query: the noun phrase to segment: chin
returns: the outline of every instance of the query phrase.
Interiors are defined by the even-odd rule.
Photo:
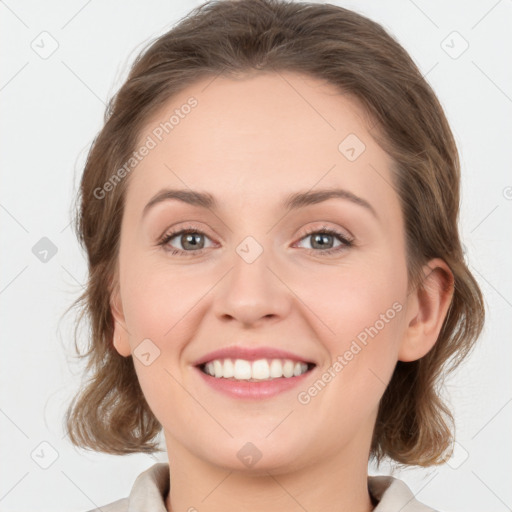
[[[210,440],[210,446],[201,453],[204,459],[204,454],[208,453],[209,462],[226,470],[253,474],[258,475],[277,474],[288,471],[297,465],[300,447],[303,447],[303,443],[294,444],[291,440],[289,435],[286,440],[277,435],[271,440],[255,432],[253,436],[249,432],[243,436],[231,438],[225,443]],[[211,443],[215,443],[215,451],[211,449]]]

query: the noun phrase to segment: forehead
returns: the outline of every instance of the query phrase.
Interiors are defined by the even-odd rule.
[[[165,187],[207,191],[234,206],[261,206],[276,202],[293,191],[340,186],[388,208],[397,204],[397,197],[391,185],[391,159],[373,139],[369,130],[371,122],[357,100],[339,92],[333,85],[319,79],[291,72],[260,73],[234,78],[219,76],[202,79],[174,96],[148,120],[139,135],[138,148],[151,140],[151,148],[138,164],[130,179],[127,200],[141,209],[150,196]]]

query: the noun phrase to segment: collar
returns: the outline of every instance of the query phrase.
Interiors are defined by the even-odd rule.
[[[165,499],[169,491],[169,463],[156,463],[143,472],[136,478],[131,491],[129,497],[118,501],[126,505],[122,510],[129,512],[139,512],[143,510],[147,512],[166,512]],[[413,493],[403,481],[390,476],[368,476],[368,490],[373,499],[377,504],[372,512],[436,512],[435,510],[417,501]],[[119,510],[121,508],[112,508],[113,512]],[[101,510],[109,510],[104,506]]]

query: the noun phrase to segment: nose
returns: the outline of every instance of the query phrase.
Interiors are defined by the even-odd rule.
[[[219,284],[214,301],[214,309],[217,316],[224,322],[238,322],[244,326],[256,326],[262,322],[277,321],[285,317],[291,308],[292,293],[287,286],[276,265],[264,249],[254,261],[244,253],[243,248],[239,246],[237,252],[234,256],[232,268]],[[249,245],[249,252],[255,248]]]

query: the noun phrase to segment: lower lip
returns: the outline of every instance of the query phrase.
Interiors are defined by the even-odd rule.
[[[233,398],[246,399],[263,399],[272,397],[289,390],[297,386],[305,380],[312,372],[314,368],[299,376],[287,378],[279,378],[257,382],[252,382],[241,380],[234,380],[222,378],[215,378],[203,372],[200,368],[196,368],[204,382],[214,389],[227,395]]]

